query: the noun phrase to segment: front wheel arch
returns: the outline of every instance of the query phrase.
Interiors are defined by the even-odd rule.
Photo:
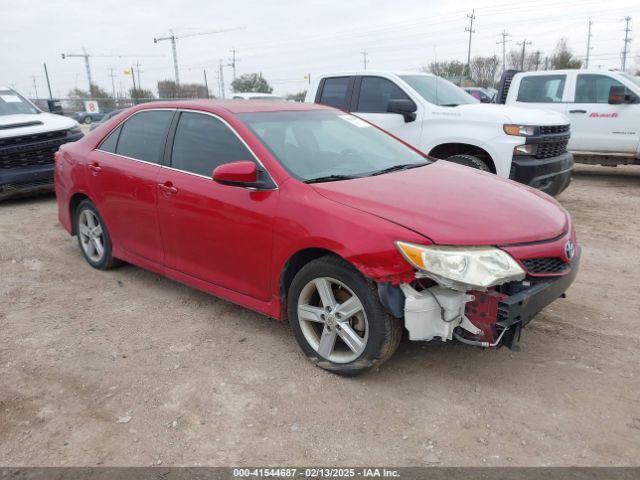
[[[435,146],[429,153],[429,155],[435,158],[442,159],[446,159],[455,155],[470,155],[480,159],[486,163],[492,173],[497,173],[495,164],[490,154],[484,149],[472,144],[464,143],[445,143]]]

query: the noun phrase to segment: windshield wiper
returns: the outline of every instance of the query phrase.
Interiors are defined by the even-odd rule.
[[[381,170],[375,172],[369,175],[372,176],[379,175],[396,171],[403,170],[420,167],[428,164],[428,161],[423,163],[417,163],[403,164],[395,165],[391,167]]]
[[[304,183],[317,183],[344,180],[350,179],[361,178],[360,176],[352,175],[333,174],[333,175],[324,176],[306,180],[305,179]]]

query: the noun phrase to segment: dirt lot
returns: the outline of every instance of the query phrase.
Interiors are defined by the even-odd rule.
[[[300,353],[288,326],[131,266],[104,273],[89,268],[74,241],[58,224],[54,197],[0,203],[0,465],[353,465],[637,465],[640,452],[640,338],[639,328],[640,168],[580,167],[573,184],[559,199],[573,214],[584,251],[582,269],[567,298],[548,307],[522,334],[523,352],[489,351],[452,344],[429,346],[404,341],[395,357],[378,371],[357,379],[343,379],[314,368]]]

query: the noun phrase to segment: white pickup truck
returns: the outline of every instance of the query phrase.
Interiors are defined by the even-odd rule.
[[[570,135],[569,120],[563,115],[556,112],[483,104],[453,84],[434,75],[420,72],[399,73],[363,71],[321,75],[316,78],[307,93],[305,101],[323,104],[350,112],[376,125],[431,156],[492,172],[504,178],[509,178],[555,195],[564,190],[570,182],[573,165],[572,155],[566,151]]]
[[[54,162],[54,154],[61,144],[79,139],[83,135],[77,122],[64,116],[43,112],[29,101],[10,88],[0,86],[0,200],[14,196],[53,190]]]
[[[517,107],[552,110],[568,116],[571,123],[571,137],[568,148],[574,155],[576,162],[614,166],[620,164],[640,164],[640,77],[617,71],[587,70],[556,70],[528,72],[507,71],[503,76],[497,98],[499,103]]]

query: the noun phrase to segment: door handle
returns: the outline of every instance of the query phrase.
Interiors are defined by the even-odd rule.
[[[577,109],[579,110],[569,110],[569,113],[576,113],[585,114],[588,112],[585,110]]]
[[[178,190],[178,189],[173,186],[171,182],[167,182],[163,184],[158,184],[158,186],[162,192],[169,194],[177,194]]]
[[[94,162],[88,165],[88,169],[94,174],[98,174],[102,170],[98,163],[96,162]]]

